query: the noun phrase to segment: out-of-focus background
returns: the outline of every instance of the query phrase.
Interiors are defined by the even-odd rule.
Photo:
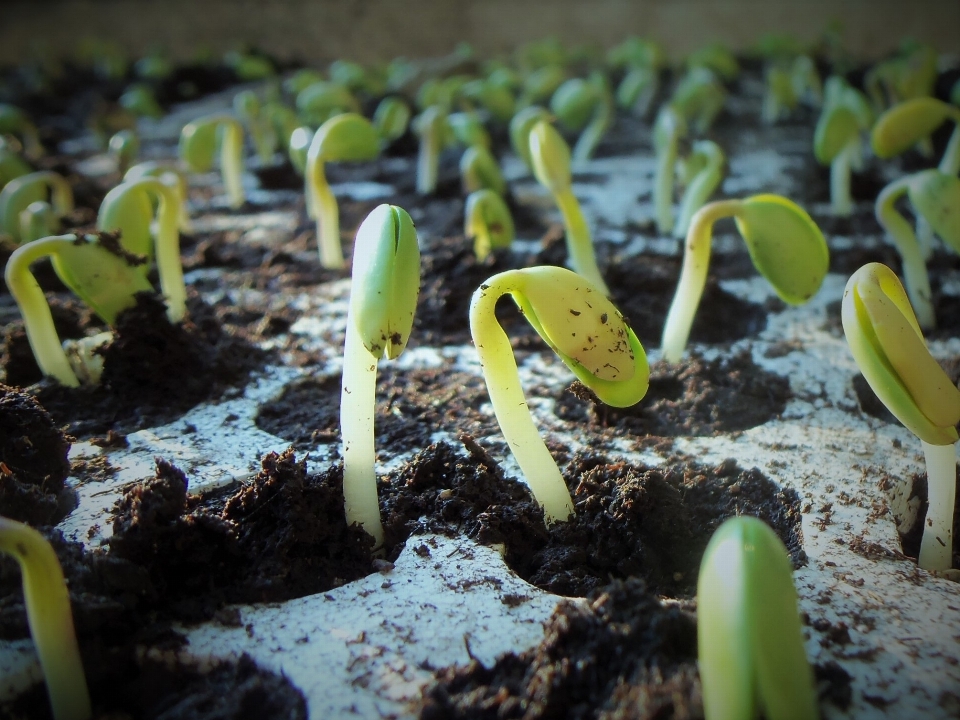
[[[554,35],[566,43],[594,43],[607,48],[631,34],[661,41],[672,58],[680,58],[711,40],[723,40],[735,51],[748,47],[763,33],[789,32],[802,41],[815,41],[832,22],[842,27],[844,45],[855,58],[874,59],[894,50],[906,36],[932,45],[942,53],[960,53],[960,0],[326,0],[1,0],[0,5],[0,65],[19,61],[37,42],[70,52],[80,37],[114,40],[133,54],[141,54],[151,47],[163,47],[174,59],[189,59],[200,49],[218,53],[249,44],[283,61],[324,62],[343,57],[360,61],[387,60],[400,54],[412,58],[445,54],[465,40],[484,56],[513,48],[526,41]]]

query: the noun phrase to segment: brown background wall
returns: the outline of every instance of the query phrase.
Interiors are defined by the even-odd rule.
[[[90,36],[115,39],[135,54],[158,42],[177,57],[189,57],[201,45],[220,52],[248,41],[280,57],[320,63],[339,57],[367,60],[438,55],[450,51],[458,40],[469,41],[483,54],[511,48],[524,41],[554,34],[569,42],[596,42],[608,47],[629,34],[658,38],[676,58],[712,39],[723,39],[737,48],[747,46],[763,32],[788,31],[805,41],[817,38],[831,19],[843,22],[847,49],[859,56],[872,59],[889,51],[906,35],[934,44],[941,52],[960,53],[960,0],[552,0],[0,0],[0,63],[14,62],[38,38],[55,47],[73,48],[79,37]]]

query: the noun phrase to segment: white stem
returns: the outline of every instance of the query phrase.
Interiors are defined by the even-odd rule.
[[[344,470],[343,481],[346,520],[348,524],[359,523],[375,540],[375,549],[382,546],[384,539],[376,487],[374,432],[374,421],[377,368],[378,360],[367,350],[355,328],[353,318],[348,310],[341,392],[341,434],[343,445]]]
[[[440,143],[438,132],[431,132],[427,129],[420,140],[417,170],[416,189],[418,194],[427,195],[434,193],[436,189],[439,165]]]
[[[840,217],[847,217],[851,215],[853,210],[853,204],[850,192],[851,161],[855,146],[851,144],[846,147],[836,156],[831,164],[831,198],[833,214]]]
[[[242,177],[244,169],[243,154],[243,137],[242,128],[238,121],[232,120],[225,123],[221,149],[221,171],[225,188],[232,208],[239,208],[245,203],[245,195],[242,185]]]
[[[925,262],[929,260],[932,256],[934,251],[934,235],[932,227],[925,217],[918,215],[916,219],[916,235],[922,257]]]
[[[339,210],[337,201],[325,179],[322,163],[318,163],[311,174],[313,178],[313,191],[314,207],[316,215],[316,228],[321,265],[326,268],[339,269],[345,267],[345,261],[342,250],[339,220]]]
[[[946,570],[951,568],[953,549],[953,523],[957,477],[955,444],[947,445],[932,445],[921,440],[925,458],[927,473],[928,501],[929,505],[923,528],[923,533],[918,565],[926,570]]]

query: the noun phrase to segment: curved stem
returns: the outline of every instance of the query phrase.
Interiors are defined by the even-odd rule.
[[[155,244],[155,255],[162,294],[166,298],[168,320],[173,323],[178,323],[184,318],[186,311],[186,292],[180,255],[179,232],[178,228],[181,203],[176,189],[157,179],[153,188],[159,198],[157,217],[158,228]]]
[[[935,242],[933,229],[928,220],[921,215],[916,216],[915,231],[916,237],[920,248],[921,256],[926,263],[933,255]]]
[[[686,347],[692,325],[705,285],[711,254],[712,226],[719,219],[736,216],[742,204],[740,200],[725,200],[707,204],[692,216],[685,243],[685,253],[679,283],[665,322],[661,346],[663,360],[670,363],[678,362]]]
[[[489,395],[501,430],[537,502],[543,507],[546,524],[567,520],[574,512],[572,500],[556,463],[548,451],[530,414],[520,382],[518,370],[509,339],[495,317],[495,307],[498,299],[507,293],[522,294],[523,289],[512,271],[495,276],[497,284],[483,286],[474,294],[470,309],[470,323],[472,336],[477,349]]]
[[[14,557],[20,565],[28,623],[44,675],[55,720],[87,720],[93,715],[82,663],[75,633],[69,594],[60,564],[50,543],[37,531],[24,524],[0,517],[0,550]]]
[[[346,520],[348,524],[359,523],[375,540],[375,549],[381,547],[384,539],[377,494],[375,467],[374,422],[376,381],[378,360],[367,350],[355,328],[352,314],[348,311],[341,390],[341,434],[343,445],[344,470],[343,481]]]
[[[31,349],[43,374],[54,378],[63,385],[69,387],[78,387],[80,383],[70,365],[54,325],[51,312],[42,290],[30,270],[30,265],[37,260],[54,254],[59,246],[76,241],[76,235],[51,236],[28,243],[18,248],[9,258],[5,271],[5,281],[20,310]]]
[[[666,146],[657,158],[656,175],[654,180],[653,197],[658,231],[664,235],[671,231],[674,222],[672,205],[673,199],[674,174],[677,157],[677,139],[675,131],[671,136]]]
[[[326,268],[339,269],[345,267],[345,263],[340,235],[338,203],[325,178],[323,161],[316,163],[308,172],[312,186],[312,194],[316,225],[316,231],[321,265]]]
[[[605,283],[597,265],[591,234],[584,218],[578,202],[571,189],[568,188],[557,193],[555,199],[563,217],[568,255],[572,269],[592,283],[605,295],[609,296],[610,292]]]
[[[955,445],[932,445],[921,440],[926,463],[929,506],[923,527],[923,533],[918,563],[921,568],[927,570],[946,570],[951,568],[953,551],[953,523],[957,478]]]
[[[855,146],[851,143],[844,148],[833,160],[830,167],[830,178],[831,200],[833,215],[846,218],[852,214],[853,206],[850,190],[851,163]]]
[[[960,118],[957,118],[955,127],[951,135],[943,156],[939,165],[939,170],[944,173],[951,176],[956,176],[960,170]]]
[[[921,329],[929,330],[935,327],[936,321],[932,303],[932,295],[928,275],[921,248],[910,224],[895,208],[896,201],[907,192],[911,177],[907,176],[890,183],[878,195],[875,206],[875,215],[879,223],[891,236],[902,258],[905,287]]]
[[[245,203],[245,195],[242,184],[242,177],[244,169],[243,156],[243,142],[242,127],[238,121],[232,119],[224,121],[221,149],[221,169],[224,185],[232,208],[239,208]]]

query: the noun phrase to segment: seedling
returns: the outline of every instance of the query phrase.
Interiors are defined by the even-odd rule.
[[[325,177],[324,166],[326,162],[362,161],[374,159],[380,152],[380,139],[372,123],[361,115],[354,113],[346,113],[332,117],[318,129],[309,146],[305,171],[307,206],[310,216],[316,220],[320,259],[322,267],[338,269],[345,266],[341,244],[338,205]]]
[[[653,191],[654,208],[658,231],[664,234],[670,233],[674,226],[673,205],[673,194],[679,141],[687,133],[687,125],[682,115],[675,109],[668,105],[660,110],[654,127],[653,138],[657,159]]]
[[[348,524],[358,523],[375,539],[375,549],[382,546],[384,537],[376,491],[374,421],[377,364],[381,358],[394,359],[404,351],[411,332],[420,289],[420,257],[417,234],[410,216],[399,207],[383,204],[373,210],[358,228],[354,249],[351,292],[348,312],[343,362],[341,404],[341,433],[343,442],[345,511]]]
[[[339,84],[327,81],[321,81],[308,86],[297,95],[296,102],[297,111],[305,124],[316,126],[322,125],[327,120],[341,113],[360,113],[360,104],[350,91]]]
[[[871,134],[871,144],[876,155],[884,159],[891,158],[902,153],[930,134],[946,121],[951,120],[956,124],[938,168],[947,175],[956,175],[960,170],[960,108],[931,97],[922,97],[902,102],[886,111],[877,119]]]
[[[683,117],[698,136],[707,132],[726,101],[727,92],[713,72],[705,67],[698,66],[690,69],[677,86],[669,102]]]
[[[541,121],[552,122],[552,115],[545,109],[538,105],[533,105],[518,112],[510,121],[509,130],[511,145],[515,153],[522,159],[526,166],[532,170],[533,165],[530,153],[529,135],[534,126]]]
[[[845,335],[857,365],[876,395],[898,420],[920,438],[926,462],[929,506],[924,524],[918,566],[928,570],[948,570],[952,565],[954,508],[955,502],[957,425],[960,420],[960,392],[926,348],[921,330],[902,285],[890,269],[880,263],[870,263],[859,269],[847,282],[842,303],[842,321]]]
[[[869,129],[871,113],[863,95],[836,75],[828,80],[826,100],[816,127],[814,137],[814,155],[821,165],[830,165],[831,204],[833,215],[845,217],[853,212],[853,203],[850,192],[850,174],[853,166],[859,166],[862,153],[860,134],[862,130]]]
[[[572,372],[606,404],[616,407],[628,407],[640,401],[648,389],[649,369],[644,349],[618,310],[605,295],[605,291],[581,276],[564,268],[541,266],[503,272],[493,276],[474,293],[470,309],[470,327],[494,410],[504,436],[536,500],[543,507],[546,524],[568,519],[574,512],[572,500],[557,466],[540,436],[527,407],[511,345],[495,314],[496,303],[504,294],[510,294],[523,315]]]
[[[461,95],[466,99],[477,103],[487,111],[493,119],[501,123],[507,123],[513,116],[516,109],[516,103],[514,92],[519,83],[519,79],[513,71],[508,68],[499,68],[491,73],[487,78],[474,80],[467,83],[461,88]]]
[[[461,157],[460,170],[463,189],[466,195],[482,189],[488,188],[500,195],[505,195],[507,187],[497,162],[491,152],[485,146],[470,146]]]
[[[813,674],[805,653],[797,594],[792,578],[792,567],[786,548],[771,528],[761,520],[746,515],[727,519],[712,536],[701,563],[697,589],[698,664],[703,691],[704,714],[707,720],[734,720],[754,718],[760,713],[770,720],[816,720],[820,717]]]
[[[735,79],[740,70],[739,65],[735,57],[728,47],[718,41],[705,46],[694,52],[688,57],[687,66],[692,71],[702,68],[706,69],[728,81]]]
[[[161,118],[164,113],[153,92],[148,86],[142,83],[134,83],[127,88],[117,101],[121,107],[139,117]]]
[[[515,226],[510,211],[500,194],[487,188],[474,191],[468,196],[465,207],[464,235],[474,240],[474,252],[478,260],[483,263],[493,250],[509,247],[515,238]]]
[[[804,100],[815,107],[821,105],[823,101],[823,89],[820,76],[812,59],[807,55],[800,55],[794,59],[791,68],[791,75],[794,93],[799,100]]]
[[[694,142],[691,155],[684,161],[684,181],[686,188],[680,206],[679,214],[674,227],[674,235],[678,238],[685,237],[693,214],[701,208],[721,183],[725,164],[725,156],[718,144],[708,140]]]
[[[773,124],[782,118],[787,116],[798,106],[798,97],[795,89],[794,80],[789,70],[781,65],[773,64],[767,67],[765,73],[765,81],[766,85],[762,108],[762,118],[765,123]]]
[[[172,164],[161,163],[156,161],[144,161],[130,168],[123,177],[124,182],[133,182],[148,177],[155,177],[174,188],[177,192],[179,212],[178,224],[181,231],[187,233],[191,232],[192,226],[187,209],[188,189],[187,181],[183,173],[178,167]]]
[[[448,144],[451,130],[447,120],[447,112],[439,105],[432,105],[425,110],[414,120],[413,128],[420,139],[417,169],[416,189],[419,194],[424,195],[432,194],[436,189],[439,166],[439,159],[440,153],[444,146]]]
[[[805,303],[817,292],[828,270],[829,254],[823,234],[807,213],[792,201],[776,195],[764,194],[740,200],[725,200],[708,203],[693,215],[686,238],[684,258],[678,287],[667,316],[662,339],[662,357],[667,363],[679,362],[685,348],[695,314],[705,286],[709,266],[713,224],[722,218],[733,217],[740,233],[746,243],[753,264],[771,285],[778,296],[786,303],[796,305]]]
[[[372,97],[382,94],[385,88],[385,79],[372,70],[368,70],[356,62],[341,59],[332,62],[328,70],[331,81],[340,85],[354,92],[362,93]]]
[[[264,80],[273,76],[275,72],[273,65],[267,58],[244,51],[231,51],[224,54],[224,64],[231,68],[240,82],[250,82]]]
[[[25,524],[0,516],[0,552],[10,555],[18,562],[21,571],[23,591],[28,623],[46,683],[54,720],[87,720],[92,717],[92,710],[81,658],[76,638],[68,590],[59,561],[50,543],[37,531]]]
[[[659,78],[660,74],[658,67],[644,65],[632,68],[624,76],[617,88],[616,95],[617,106],[630,111],[637,117],[643,118],[647,116],[660,86]]]
[[[42,238],[57,232],[60,226],[60,221],[51,205],[45,201],[36,201],[27,206],[19,215],[21,242],[26,243]]]
[[[36,126],[32,123],[21,109],[8,103],[0,103],[0,135],[11,135],[17,137],[22,144],[25,155],[30,158],[38,158],[44,154],[44,150],[39,141],[39,137]]]
[[[576,78],[568,80],[558,87],[551,99],[550,107],[560,124],[572,131],[582,131],[573,150],[573,160],[580,161],[588,159],[611,123],[613,114],[613,100],[605,76],[601,73],[595,73],[587,80]]]
[[[517,102],[517,107],[521,109],[544,102],[553,95],[566,78],[566,73],[561,65],[551,64],[539,68],[531,72],[524,77],[521,93]]]
[[[11,148],[1,137],[0,140],[0,191],[7,183],[16,178],[28,174],[33,171],[30,165],[23,160],[16,151]]]
[[[921,329],[931,330],[936,326],[931,289],[922,247],[910,224],[896,208],[897,200],[907,194],[920,226],[922,220],[930,230],[938,235],[957,252],[960,253],[960,179],[936,169],[931,169],[900,178],[887,185],[876,198],[875,213],[878,222],[891,235],[902,258],[907,291]]]
[[[15,244],[22,241],[20,215],[27,207],[38,201],[47,202],[48,198],[55,215],[60,218],[71,212],[75,206],[72,189],[68,181],[57,173],[50,171],[40,171],[20,176],[7,183],[0,192],[0,232],[10,237]]]
[[[382,99],[377,106],[373,116],[373,123],[382,141],[386,145],[400,138],[406,133],[410,123],[412,113],[410,107],[405,100],[398,96],[389,96]]]
[[[475,112],[457,112],[448,114],[446,120],[456,142],[468,148],[478,146],[490,149],[491,139],[481,120]]]
[[[242,184],[243,166],[243,132],[241,124],[233,117],[226,115],[209,115],[193,121],[184,126],[180,136],[179,155],[193,172],[208,172],[211,168],[218,141],[220,146],[220,163],[223,182],[232,208],[240,208],[246,200]]]
[[[111,137],[108,145],[108,149],[111,155],[116,159],[118,172],[122,175],[133,164],[140,152],[140,141],[136,132],[132,130],[121,130]]]
[[[529,145],[534,174],[540,184],[547,188],[553,196],[563,217],[568,255],[572,268],[605,295],[610,294],[597,266],[591,234],[576,198],[572,191],[572,183],[570,150],[560,134],[548,122],[540,121],[529,132]]]
[[[268,164],[276,151],[278,143],[278,138],[272,122],[265,112],[258,96],[251,90],[245,90],[237,93],[233,99],[233,105],[234,111],[244,124],[253,142],[258,158],[262,164]]]

